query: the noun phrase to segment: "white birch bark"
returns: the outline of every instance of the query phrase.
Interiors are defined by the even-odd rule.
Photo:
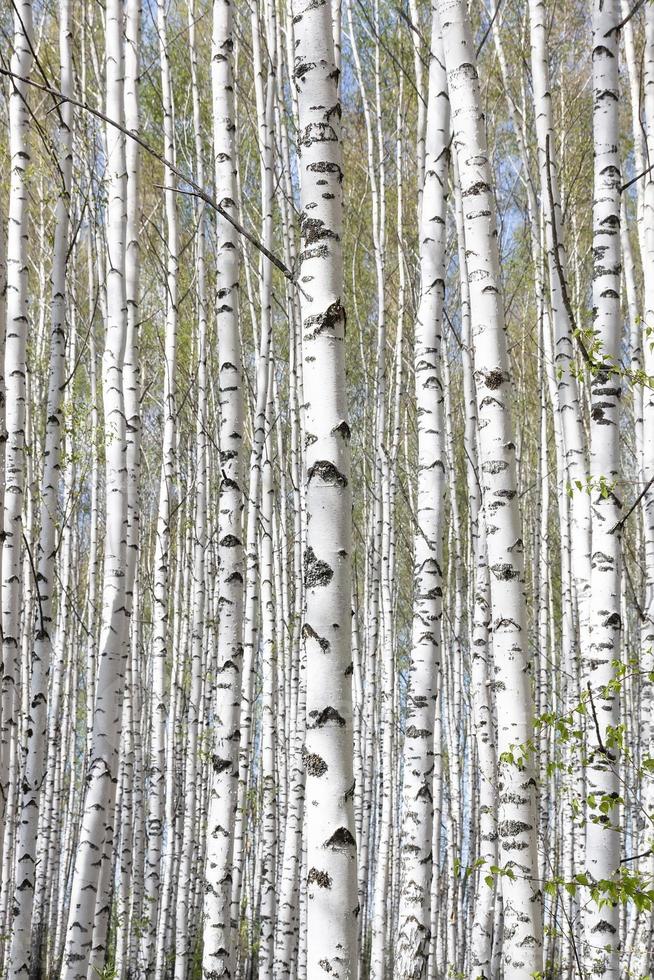
[[[164,384],[163,401],[164,409],[163,434],[156,544],[154,560],[153,665],[150,759],[147,811],[147,841],[145,875],[145,910],[147,921],[142,937],[140,954],[143,971],[150,969],[154,959],[161,886],[161,860],[165,799],[168,789],[164,780],[166,728],[168,699],[166,676],[167,653],[169,641],[169,601],[171,513],[174,504],[176,463],[176,372],[178,307],[177,288],[179,259],[176,178],[170,167],[164,165],[166,232],[166,313],[163,368]],[[157,2],[157,30],[160,56],[164,146],[166,159],[175,163],[175,145],[171,80],[164,3]]]
[[[274,697],[278,652],[275,642],[273,579],[273,468],[271,435],[267,434],[262,469],[261,532],[261,606],[262,630],[261,657],[262,661],[261,784],[260,834],[262,846],[260,882],[259,922],[260,926],[258,972],[259,980],[272,980],[273,967],[277,869],[276,865],[277,819],[275,799],[279,789],[275,763],[275,746],[276,734]],[[272,416],[273,400],[270,396],[268,404],[268,419]],[[272,360],[268,385],[272,395]]]
[[[416,978],[424,975],[430,946],[433,800],[433,730],[441,645],[443,508],[445,483],[443,395],[441,376],[442,309],[445,289],[445,207],[448,177],[449,106],[440,23],[437,9],[433,5],[431,35],[424,180],[420,229],[420,303],[416,319],[414,352],[418,438],[417,529],[414,539],[414,598],[411,653],[404,749],[403,816],[401,860],[402,868],[395,975],[402,978]]]
[[[620,18],[616,0],[597,0],[593,7],[593,130],[594,154],[593,249],[593,363],[591,369],[591,402],[590,423],[592,530],[591,617],[590,647],[584,665],[589,698],[587,725],[588,752],[586,810],[586,863],[591,882],[610,880],[620,869],[620,807],[611,801],[620,795],[617,747],[611,744],[610,731],[618,722],[619,700],[610,685],[621,650],[621,503],[615,486],[620,473],[620,415],[621,393],[620,363],[622,323],[620,307],[621,274],[619,122],[618,35],[614,28]],[[585,909],[584,926],[585,956],[596,977],[619,977],[619,905],[610,903],[601,908],[592,900]],[[609,810],[605,813],[598,808],[608,800]]]
[[[11,824],[5,820],[5,809],[10,798],[11,744],[16,733],[18,700],[17,687],[20,678],[19,641],[21,599],[22,515],[24,483],[26,348],[29,319],[28,300],[28,193],[26,175],[30,160],[28,85],[13,79],[9,102],[9,153],[11,164],[6,260],[6,336],[5,341],[6,427],[7,435],[4,478],[5,486],[2,561],[2,640],[3,660],[1,698],[0,761],[0,854],[6,825],[11,832]],[[33,62],[32,0],[24,0],[14,7],[14,47],[10,69],[21,78],[29,78]]]
[[[197,822],[198,781],[200,732],[202,701],[202,678],[206,670],[205,657],[205,610],[206,606],[205,557],[207,542],[207,470],[208,434],[206,400],[207,384],[207,315],[205,289],[205,251],[204,228],[200,227],[197,252],[198,298],[197,307],[198,327],[197,412],[195,438],[196,448],[196,476],[192,557],[191,668],[191,683],[187,719],[187,734],[186,753],[187,763],[182,846],[179,862],[179,880],[176,911],[175,980],[184,980],[188,974],[193,955],[192,902],[193,856],[195,836],[200,828]],[[199,120],[196,116],[196,167],[198,171],[198,181],[202,187],[202,153]],[[205,217],[202,205],[198,219],[202,226]]]
[[[307,805],[307,973],[312,977],[327,972],[342,979],[356,980],[359,965],[356,944],[357,886],[353,809],[351,662],[351,518],[350,461],[344,366],[345,312],[343,305],[342,228],[342,170],[340,140],[340,109],[329,6],[297,1],[293,5],[295,36],[294,78],[298,96],[302,251],[300,257],[300,282],[302,286],[303,364],[307,442],[306,504],[307,508],[307,544],[304,557],[305,619],[303,628],[307,659],[307,727],[305,760]]]
[[[106,522],[102,625],[93,728],[80,833],[75,862],[62,973],[64,980],[85,980],[93,932],[93,922],[100,870],[97,854],[102,852],[107,827],[112,823],[118,772],[127,628],[125,579],[127,524],[126,434],[123,389],[123,368],[126,328],[125,255],[126,205],[125,136],[116,128],[107,124],[106,133],[108,199],[107,208],[107,248],[108,252],[106,344],[103,359],[103,394],[105,430],[107,518]],[[106,8],[106,104],[108,117],[123,123],[123,93],[124,36],[121,0],[110,0]]]
[[[503,879],[505,928],[503,949],[504,969],[517,979],[530,976],[542,967],[541,899],[537,876],[537,825],[534,763],[532,755],[533,703],[529,670],[522,533],[517,495],[516,452],[511,419],[512,383],[509,371],[490,168],[480,97],[475,50],[467,9],[462,0],[439,0],[456,151],[459,168],[470,287],[471,318],[479,424],[479,454],[490,573],[496,696],[498,713],[499,787],[499,851],[502,865],[510,867],[516,877]]]
[[[37,567],[36,586],[38,593],[35,613],[33,645],[30,660],[29,694],[25,741],[21,747],[23,761],[19,803],[19,835],[16,844],[15,889],[13,903],[13,925],[7,977],[18,977],[30,970],[32,908],[34,899],[37,837],[42,787],[44,783],[47,739],[48,679],[52,655],[53,603],[57,524],[59,515],[59,484],[63,421],[63,387],[65,368],[66,326],[66,278],[69,247],[70,201],[72,169],[72,105],[64,101],[58,110],[57,152],[61,184],[56,207],[52,283],[50,354],[43,473],[40,500],[40,532],[35,562]],[[72,61],[71,8],[69,0],[62,0],[59,11],[60,88],[64,96],[72,94]]]
[[[216,324],[219,352],[218,378],[220,405],[219,449],[220,469],[218,528],[219,622],[217,648],[216,720],[213,733],[211,785],[207,831],[202,966],[204,980],[218,980],[234,976],[231,954],[231,906],[233,839],[238,787],[239,712],[243,642],[243,600],[244,566],[242,518],[243,504],[243,439],[244,421],[239,304],[240,243],[232,225],[220,215],[216,216],[217,245]],[[236,182],[237,152],[234,136],[233,47],[233,8],[230,0],[213,0],[212,65],[213,129],[216,196],[230,213],[236,213],[238,195]]]
[[[572,318],[568,289],[563,219],[555,154],[553,111],[549,72],[547,9],[543,0],[530,0],[531,57],[540,180],[541,204],[545,219],[545,240],[550,286],[550,300],[554,333],[554,366],[557,395],[556,411],[560,414],[567,485],[570,489],[571,549],[571,566],[575,584],[579,624],[579,645],[587,647],[590,585],[590,501],[585,489],[588,467],[586,441],[582,422],[579,387],[575,368],[573,335],[576,325]]]
[[[250,293],[251,317],[258,349],[252,409],[252,438],[248,495],[246,549],[246,577],[243,644],[244,648],[242,698],[240,722],[239,796],[235,827],[234,849],[233,918],[238,919],[238,905],[242,891],[241,876],[246,814],[245,801],[249,783],[254,714],[253,705],[255,668],[259,636],[259,606],[260,572],[258,544],[258,527],[260,507],[262,460],[267,413],[269,365],[272,339],[272,264],[262,255],[259,264],[259,317],[255,315],[254,296]],[[272,247],[274,195],[274,107],[276,99],[274,29],[269,22],[273,15],[273,7],[268,7],[265,25],[261,25],[255,9],[251,14],[254,79],[261,192],[261,235],[264,245],[269,251]],[[271,39],[267,58],[261,41]],[[257,339],[256,321],[260,321],[260,331]]]
[[[463,219],[463,201],[459,190],[456,195],[455,214],[458,239],[459,275],[461,302],[462,364],[465,419],[464,435],[470,531],[470,559],[475,565],[470,569],[473,613],[470,625],[470,645],[473,717],[478,766],[478,842],[473,854],[483,861],[477,875],[470,946],[471,970],[475,978],[490,977],[493,933],[494,889],[488,887],[485,881],[491,867],[497,864],[497,790],[495,780],[497,768],[496,740],[491,689],[493,668],[490,635],[491,609],[486,537],[479,480],[478,439],[478,422],[470,316],[470,290]],[[458,167],[454,158],[454,174],[458,186]]]

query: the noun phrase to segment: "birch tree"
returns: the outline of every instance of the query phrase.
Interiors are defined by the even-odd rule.
[[[648,976],[652,971],[652,646],[651,289],[654,20],[650,7],[621,0],[585,5],[431,3],[210,4],[179,0],[142,9],[139,0],[57,0],[0,9],[0,26],[13,50],[0,64],[0,500],[2,507],[3,668],[0,701],[0,971],[3,976],[232,978],[399,977]]]
[[[244,417],[239,310],[240,241],[226,215],[217,215],[216,333],[219,343],[220,450],[220,505],[218,517],[219,601],[220,617],[217,652],[216,722],[213,734],[211,787],[208,818],[203,941],[203,975],[207,980],[232,976],[231,931],[232,855],[238,785],[238,767],[240,680],[243,655],[243,600],[244,568],[242,519],[243,503],[243,441]],[[213,7],[212,70],[214,163],[216,190],[229,215],[236,211],[236,148],[234,140],[233,52],[233,12],[230,0],[215,0]]]
[[[2,728],[0,734],[0,773],[3,832],[9,792],[12,743],[16,737],[17,684],[19,677],[19,614],[21,599],[22,512],[24,487],[25,401],[26,348],[28,324],[28,195],[26,172],[30,161],[28,85],[14,78],[9,101],[9,149],[11,168],[6,255],[6,322],[5,347],[6,433],[3,540],[2,555],[2,626],[3,648],[2,701]],[[14,40],[11,67],[13,73],[23,79],[29,79],[33,61],[33,27],[31,2],[26,1],[13,9]]]
[[[123,366],[127,320],[125,284],[125,242],[126,220],[125,139],[123,132],[110,124],[106,125],[107,177],[107,236],[106,327],[102,371],[102,383],[105,431],[107,517],[106,522],[102,625],[90,755],[87,768],[82,817],[75,859],[62,974],[68,980],[85,977],[93,938],[95,903],[101,868],[96,858],[113,817],[118,769],[127,627],[124,570],[126,558],[127,493],[125,457],[126,435],[123,384]],[[106,7],[106,115],[121,124],[124,117],[124,42],[122,3],[113,0]]]
[[[37,553],[37,603],[30,677],[27,743],[23,748],[24,764],[20,804],[20,833],[17,841],[12,943],[9,959],[9,976],[18,976],[29,970],[31,943],[31,921],[35,887],[36,849],[42,786],[45,778],[48,678],[52,656],[53,598],[61,445],[66,334],[66,277],[69,246],[70,201],[72,170],[72,105],[65,101],[59,109],[58,144],[58,165],[62,181],[57,203],[52,279],[50,359],[44,463],[40,508],[40,534]],[[72,56],[70,4],[64,0],[60,10],[59,37],[61,88],[64,97],[72,94]]]
[[[444,430],[442,380],[440,367],[445,276],[445,207],[448,181],[449,105],[439,13],[433,6],[425,147],[425,176],[421,207],[421,294],[416,324],[415,363],[418,441],[417,532],[415,536],[415,572],[412,646],[405,740],[405,765],[403,791],[403,880],[400,896],[397,974],[405,978],[423,975],[430,945],[433,799],[433,730],[441,644],[444,476]]]
[[[621,547],[620,502],[616,486],[619,469],[619,435],[621,382],[618,372],[621,336],[620,297],[621,282],[620,221],[620,191],[621,181],[618,130],[618,73],[617,4],[596,4],[593,11],[593,101],[594,179],[593,223],[593,365],[591,371],[591,404],[590,425],[592,528],[591,619],[590,648],[584,665],[587,678],[590,717],[588,723],[589,759],[587,771],[586,822],[586,860],[592,881],[603,882],[615,875],[620,865],[619,807],[620,785],[617,764],[617,748],[611,735],[617,726],[619,705],[611,687],[615,661],[619,660],[621,631],[620,576]],[[585,913],[584,934],[590,963],[596,976],[619,976],[619,928],[617,903],[591,902]],[[608,800],[608,812],[601,804]]]
[[[498,743],[500,770],[498,829],[501,858],[514,875],[503,878],[504,910],[504,967],[517,978],[541,969],[540,891],[537,880],[535,783],[532,750],[533,703],[530,683],[526,630],[523,542],[518,505],[515,448],[511,416],[511,378],[508,361],[490,170],[480,102],[475,52],[467,10],[462,3],[443,0],[439,4],[452,115],[453,141],[459,168],[467,258],[479,428],[479,456],[490,575],[496,693],[499,720]]]
[[[298,144],[302,213],[299,281],[302,291],[302,347],[307,441],[306,478],[307,537],[304,558],[305,608],[303,630],[307,660],[305,768],[307,803],[307,970],[310,975],[321,971],[354,980],[359,972],[356,944],[357,888],[353,807],[351,663],[351,519],[349,429],[345,396],[344,350],[346,313],[343,305],[342,230],[342,163],[340,145],[340,108],[329,7],[300,3],[293,5],[295,28],[294,77],[298,101]]]

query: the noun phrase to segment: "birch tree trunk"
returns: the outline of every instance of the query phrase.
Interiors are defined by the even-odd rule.
[[[452,113],[453,139],[459,167],[470,289],[471,318],[479,424],[479,455],[490,574],[496,695],[498,715],[499,789],[499,848],[502,864],[513,873],[503,878],[504,912],[504,968],[514,979],[527,978],[542,968],[541,905],[536,847],[538,827],[532,743],[533,711],[524,586],[524,550],[517,493],[516,452],[511,419],[512,385],[507,351],[494,204],[474,45],[467,8],[463,0],[438,0]]]
[[[127,628],[125,576],[127,528],[126,428],[123,389],[123,368],[127,319],[125,281],[126,186],[125,137],[120,130],[108,124],[106,128],[107,171],[107,307],[106,340],[103,362],[103,395],[105,431],[107,517],[106,521],[102,624],[93,725],[80,832],[75,861],[61,980],[85,980],[93,934],[96,895],[100,876],[100,863],[95,856],[103,850],[105,836],[113,821],[118,770]],[[124,58],[123,8],[120,0],[109,0],[106,9],[106,105],[108,117],[123,124]]]
[[[72,167],[72,105],[64,101],[58,109],[58,160],[61,182],[57,203],[52,278],[50,360],[43,476],[40,503],[40,532],[37,551],[37,601],[30,672],[26,743],[22,745],[23,761],[19,803],[19,837],[16,847],[12,937],[7,977],[19,977],[30,970],[32,912],[35,888],[36,850],[42,787],[44,783],[48,724],[48,680],[52,655],[53,601],[56,548],[56,531],[59,514],[59,485],[63,419],[63,391],[66,339],[66,288]],[[59,15],[60,89],[64,96],[72,95],[72,58],[70,0],[62,0]]]
[[[302,211],[300,273],[303,331],[302,345],[307,443],[306,476],[307,540],[304,558],[305,614],[303,629],[307,655],[306,812],[307,858],[307,972],[310,977],[328,973],[343,980],[356,980],[358,974],[356,841],[354,835],[351,664],[351,572],[352,552],[349,430],[345,392],[345,310],[343,306],[342,228],[342,169],[340,139],[340,109],[330,7],[297,0],[293,4],[295,28],[294,79],[298,97],[299,121],[298,146]]]
[[[238,790],[239,711],[243,646],[243,600],[244,566],[242,518],[243,438],[244,422],[239,303],[240,243],[232,225],[221,215],[216,216],[217,247],[216,327],[219,349],[219,372],[220,424],[219,435],[220,471],[220,503],[218,515],[219,613],[217,652],[216,720],[213,735],[211,787],[209,805],[206,852],[202,970],[205,980],[217,980],[234,976],[231,949],[231,909],[233,838]],[[214,160],[216,195],[231,215],[237,212],[237,160],[234,136],[233,47],[233,11],[231,0],[213,0],[212,69]]]
[[[166,230],[166,315],[163,367],[164,385],[164,413],[162,455],[159,489],[159,505],[154,563],[153,668],[149,789],[148,793],[147,840],[145,875],[145,908],[147,919],[141,943],[141,967],[147,972],[154,960],[161,887],[161,858],[166,793],[173,790],[165,782],[166,723],[168,712],[168,697],[166,677],[167,654],[169,639],[169,599],[171,515],[175,495],[176,451],[176,387],[178,236],[175,174],[169,166],[164,166]],[[157,29],[160,54],[165,156],[174,166],[175,148],[172,95],[164,2],[157,2]]]
[[[445,223],[449,152],[449,105],[440,22],[437,8],[433,4],[425,146],[425,171],[420,228],[420,261],[421,291],[416,323],[414,360],[415,366],[418,439],[417,530],[414,539],[414,597],[411,658],[404,749],[402,867],[395,976],[416,979],[424,975],[430,946],[433,806],[433,731],[441,648],[443,511],[445,482],[443,396],[441,373],[442,310],[445,290]]]
[[[3,657],[1,699],[0,759],[0,854],[5,834],[5,812],[10,796],[12,740],[16,735],[18,699],[16,690],[20,678],[19,639],[22,580],[21,567],[23,525],[22,518],[24,483],[26,364],[26,346],[29,321],[28,298],[28,192],[26,176],[30,160],[28,85],[13,79],[9,102],[9,151],[11,166],[6,258],[6,327],[5,350],[6,406],[6,446],[4,480],[5,485],[2,560],[2,643]],[[21,78],[29,78],[33,61],[33,29],[31,0],[24,0],[14,7],[14,46],[10,69]]]
[[[586,862],[591,882],[610,881],[620,870],[620,784],[616,743],[610,732],[618,725],[619,701],[611,685],[621,650],[621,503],[615,487],[620,473],[620,418],[621,388],[620,365],[622,322],[620,306],[621,273],[620,212],[621,182],[618,127],[619,88],[618,67],[618,36],[615,27],[620,18],[616,0],[596,0],[593,7],[593,130],[594,154],[593,249],[593,330],[590,427],[592,526],[591,616],[590,648],[584,665],[589,697],[586,817]],[[620,974],[619,906],[610,902],[602,907],[592,899],[585,909],[584,936],[589,964],[595,976],[617,978]]]
[[[565,473],[571,496],[570,508],[571,524],[571,562],[576,588],[579,625],[579,645],[586,647],[588,640],[589,597],[590,585],[590,503],[588,494],[578,486],[586,487],[587,467],[587,449],[582,419],[578,378],[575,368],[573,338],[575,327],[569,300],[563,219],[555,154],[553,113],[547,42],[547,13],[545,3],[540,0],[530,0],[531,56],[540,178],[541,204],[545,219],[545,244],[550,285],[550,299],[554,332],[554,351],[557,400],[555,408],[560,417],[563,441]],[[568,651],[568,656],[578,657],[576,651]]]

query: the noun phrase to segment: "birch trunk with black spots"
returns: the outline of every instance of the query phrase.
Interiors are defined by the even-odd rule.
[[[513,384],[509,368],[491,173],[480,96],[475,50],[468,12],[463,0],[439,0],[438,8],[441,20],[452,116],[453,144],[459,168],[470,290],[471,324],[479,425],[479,457],[489,564],[496,700],[498,715],[499,793],[498,831],[500,863],[513,873],[503,878],[505,932],[503,948],[504,970],[517,979],[529,977],[542,966],[541,897],[537,874],[537,829],[535,769],[532,744],[533,711],[524,587],[524,548],[517,495],[516,451],[511,414]]]
[[[654,6],[633,0],[593,0],[593,4],[361,0],[209,0],[12,1],[0,7],[6,57],[0,56],[0,536],[3,650],[0,677],[0,976],[80,980],[111,973],[121,980],[340,980],[645,977],[654,971],[652,815],[654,783]]]
[[[418,435],[417,517],[418,527],[414,542],[414,597],[412,640],[404,750],[402,861],[396,970],[397,977],[412,978],[423,976],[430,946],[433,800],[433,730],[441,649],[443,519],[445,486],[443,392],[441,373],[442,311],[445,288],[446,229],[445,225],[448,178],[449,104],[439,13],[434,4],[432,16],[425,153],[425,166],[420,231],[420,261],[421,293],[415,328],[414,354]]]
[[[2,665],[0,755],[0,844],[4,841],[5,826],[11,778],[12,744],[17,736],[18,685],[20,678],[19,647],[20,612],[22,588],[21,564],[23,551],[23,533],[22,514],[25,480],[25,444],[26,348],[29,323],[28,287],[28,260],[29,226],[27,171],[30,161],[29,90],[27,83],[14,81],[9,99],[9,152],[11,166],[6,255],[6,323],[5,346],[6,428],[2,564]],[[14,31],[11,70],[22,78],[29,79],[33,63],[33,28],[31,0],[24,0],[14,7],[13,23]]]
[[[243,439],[244,421],[239,306],[240,242],[232,225],[222,215],[217,215],[216,333],[219,345],[219,386],[220,414],[219,447],[221,480],[219,485],[220,503],[217,528],[219,571],[216,708],[212,750],[212,770],[207,835],[203,939],[203,977],[208,980],[233,977],[231,916],[233,838],[238,791],[239,710],[243,648],[243,602],[244,566],[242,517],[243,509]],[[216,193],[229,215],[237,214],[236,149],[234,138],[233,47],[233,9],[230,0],[214,0],[212,49],[213,134]]]
[[[52,657],[53,631],[53,605],[55,581],[56,534],[59,517],[59,491],[62,442],[67,308],[66,294],[71,198],[73,119],[71,103],[64,101],[58,110],[59,116],[57,151],[61,183],[57,201],[52,278],[50,351],[44,460],[40,500],[40,532],[35,561],[37,565],[37,597],[32,648],[29,669],[29,703],[25,743],[21,747],[23,757],[19,804],[19,837],[16,843],[12,933],[7,977],[19,977],[30,970],[31,930],[37,856],[37,840],[42,788],[45,778],[48,717],[48,682]],[[72,56],[71,9],[69,0],[61,0],[59,29],[60,87],[64,96],[72,95]]]
[[[303,374],[305,395],[307,540],[304,558],[305,608],[303,630],[307,661],[307,728],[305,746],[307,858],[307,972],[310,977],[326,975],[343,980],[357,980],[358,966],[356,918],[358,911],[353,791],[351,616],[351,575],[352,549],[349,429],[345,385],[345,339],[346,315],[343,303],[342,226],[342,159],[340,141],[340,107],[329,4],[297,0],[293,5],[295,40],[293,73],[298,101],[298,147],[301,196],[301,245],[299,279],[301,289]]]
[[[591,882],[609,882],[620,870],[621,836],[620,785],[617,744],[612,734],[619,720],[619,703],[612,685],[621,653],[621,500],[617,482],[620,471],[620,415],[622,384],[620,369],[622,321],[620,306],[621,276],[620,217],[621,180],[618,129],[619,88],[618,73],[618,35],[615,27],[620,18],[616,0],[596,0],[593,9],[593,126],[594,160],[593,238],[593,328],[590,430],[591,468],[592,546],[590,645],[583,665],[588,697],[587,716],[588,760],[586,770],[586,865]],[[618,903],[590,901],[584,911],[585,956],[595,976],[616,978],[620,976]]]
[[[171,549],[171,515],[174,510],[176,454],[176,372],[178,313],[178,229],[175,175],[170,166],[164,166],[166,230],[165,249],[166,282],[165,303],[165,332],[163,358],[163,431],[156,541],[154,558],[153,665],[150,754],[145,877],[145,913],[147,920],[143,933],[140,954],[142,967],[147,973],[156,958],[156,938],[160,905],[162,853],[164,830],[166,793],[172,789],[165,785],[165,746],[169,696],[166,675],[169,639],[169,600]],[[165,156],[175,166],[175,144],[173,108],[165,8],[162,0],[157,5],[157,29],[161,66],[161,81]]]
[[[125,136],[118,128],[106,124],[107,181],[107,215],[106,331],[102,370],[102,384],[105,430],[105,451],[106,519],[102,617],[90,757],[88,762],[81,823],[76,851],[61,977],[67,980],[85,980],[91,948],[101,865],[97,858],[104,848],[105,835],[112,835],[118,770],[125,672],[127,629],[125,576],[127,527],[126,423],[123,389],[123,369],[127,320],[125,272],[126,218],[126,181]],[[122,123],[124,116],[124,45],[123,10],[121,0],[109,0],[106,7],[106,107],[108,117]]]

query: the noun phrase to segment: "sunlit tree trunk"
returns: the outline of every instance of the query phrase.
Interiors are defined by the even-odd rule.
[[[18,813],[19,830],[15,856],[15,889],[13,903],[13,929],[7,976],[18,977],[29,971],[32,911],[35,887],[36,851],[42,786],[45,778],[45,760],[47,737],[48,679],[52,654],[53,600],[57,526],[59,514],[58,498],[63,421],[63,388],[65,365],[66,325],[66,276],[69,251],[70,198],[72,170],[72,106],[65,102],[59,107],[58,159],[61,181],[57,203],[52,279],[50,358],[44,462],[40,501],[40,533],[35,561],[37,566],[37,599],[32,652],[30,662],[28,711],[25,743],[21,745],[23,760]],[[62,0],[59,15],[60,88],[65,96],[72,93],[72,75],[70,2]]]
[[[176,374],[178,307],[177,288],[179,257],[177,206],[175,189],[176,179],[170,167],[164,166],[166,230],[166,314],[163,367],[164,390],[163,436],[156,543],[154,560],[153,663],[149,788],[147,806],[147,843],[145,873],[145,912],[147,919],[141,944],[141,967],[147,971],[154,960],[161,885],[161,857],[166,793],[173,790],[165,784],[165,747],[168,700],[166,672],[169,637],[169,606],[171,514],[174,506],[176,461]],[[165,10],[163,2],[157,4],[157,30],[159,43],[165,156],[174,165],[175,147],[172,93]],[[157,958],[163,953],[158,949]]]
[[[107,513],[106,521],[102,624],[93,725],[80,832],[73,877],[62,976],[66,980],[85,980],[93,932],[95,904],[100,872],[97,856],[104,846],[105,835],[113,822],[118,771],[127,629],[125,575],[127,528],[127,493],[125,408],[123,393],[123,368],[127,320],[125,281],[126,194],[125,138],[120,129],[106,125],[107,170],[107,320],[102,382],[105,425],[106,483]],[[106,9],[106,115],[122,124],[124,117],[124,38],[121,1],[109,0]]]
[[[433,6],[425,151],[425,172],[420,229],[420,260],[421,292],[415,330],[414,353],[418,433],[417,530],[414,539],[414,597],[412,642],[404,750],[402,864],[396,969],[397,977],[416,978],[424,973],[430,946],[433,796],[433,730],[441,645],[443,508],[445,482],[443,396],[441,375],[442,311],[445,287],[445,208],[448,178],[449,108],[440,23],[437,9]]]
[[[11,788],[12,741],[16,736],[18,701],[17,688],[20,678],[19,648],[20,612],[21,605],[22,515],[24,483],[26,347],[28,328],[28,193],[26,176],[30,158],[28,85],[13,79],[9,100],[9,151],[11,166],[6,255],[6,326],[5,349],[6,417],[7,435],[4,480],[5,485],[2,560],[2,639],[3,661],[1,696],[0,771],[0,846],[3,842],[6,822],[12,835],[13,828],[4,817]],[[14,7],[14,46],[10,69],[21,78],[29,78],[33,61],[32,0],[24,0]]]
[[[584,665],[588,691],[587,739],[588,745],[586,812],[586,862],[591,882],[611,880],[620,868],[620,785],[616,744],[610,732],[618,723],[619,701],[611,685],[620,656],[622,623],[621,608],[621,502],[616,484],[620,473],[621,335],[620,158],[618,148],[618,35],[614,28],[619,18],[616,0],[596,0],[593,9],[593,127],[594,153],[593,250],[593,330],[590,427],[592,524],[591,622],[590,645]],[[591,900],[584,911],[585,956],[596,977],[619,977],[619,906],[610,902],[602,906]]]
[[[349,980],[356,980],[359,965],[356,944],[357,884],[353,808],[351,664],[351,507],[349,435],[344,372],[345,311],[343,306],[342,227],[342,166],[340,140],[340,109],[329,8],[298,0],[293,5],[296,41],[294,75],[299,111],[299,165],[302,209],[300,275],[303,328],[303,368],[307,441],[306,479],[307,541],[303,564],[306,604],[303,631],[307,655],[306,812],[307,854],[307,973],[311,978],[327,971]]]
[[[488,552],[498,724],[499,778],[499,810],[498,833],[503,862],[514,874],[503,878],[505,932],[503,948],[504,969],[518,980],[541,969],[541,899],[537,876],[537,816],[532,743],[533,703],[529,670],[522,534],[517,496],[516,452],[511,419],[512,382],[509,370],[490,169],[480,97],[475,51],[467,9],[462,0],[439,0],[452,115],[452,125],[459,170],[470,287],[471,321],[479,427],[479,456]]]
[[[243,646],[243,601],[244,567],[242,518],[243,504],[243,439],[244,419],[239,308],[240,242],[232,226],[224,217],[216,215],[217,238],[216,329],[219,352],[220,427],[219,432],[220,472],[220,503],[218,515],[219,611],[217,654],[216,720],[213,734],[211,787],[208,816],[203,938],[203,976],[208,980],[232,977],[231,940],[231,906],[233,838],[238,787],[239,710]],[[233,47],[233,9],[230,0],[213,0],[212,77],[214,159],[216,194],[230,214],[236,214],[236,174],[237,162],[233,120],[234,104],[232,55]]]

